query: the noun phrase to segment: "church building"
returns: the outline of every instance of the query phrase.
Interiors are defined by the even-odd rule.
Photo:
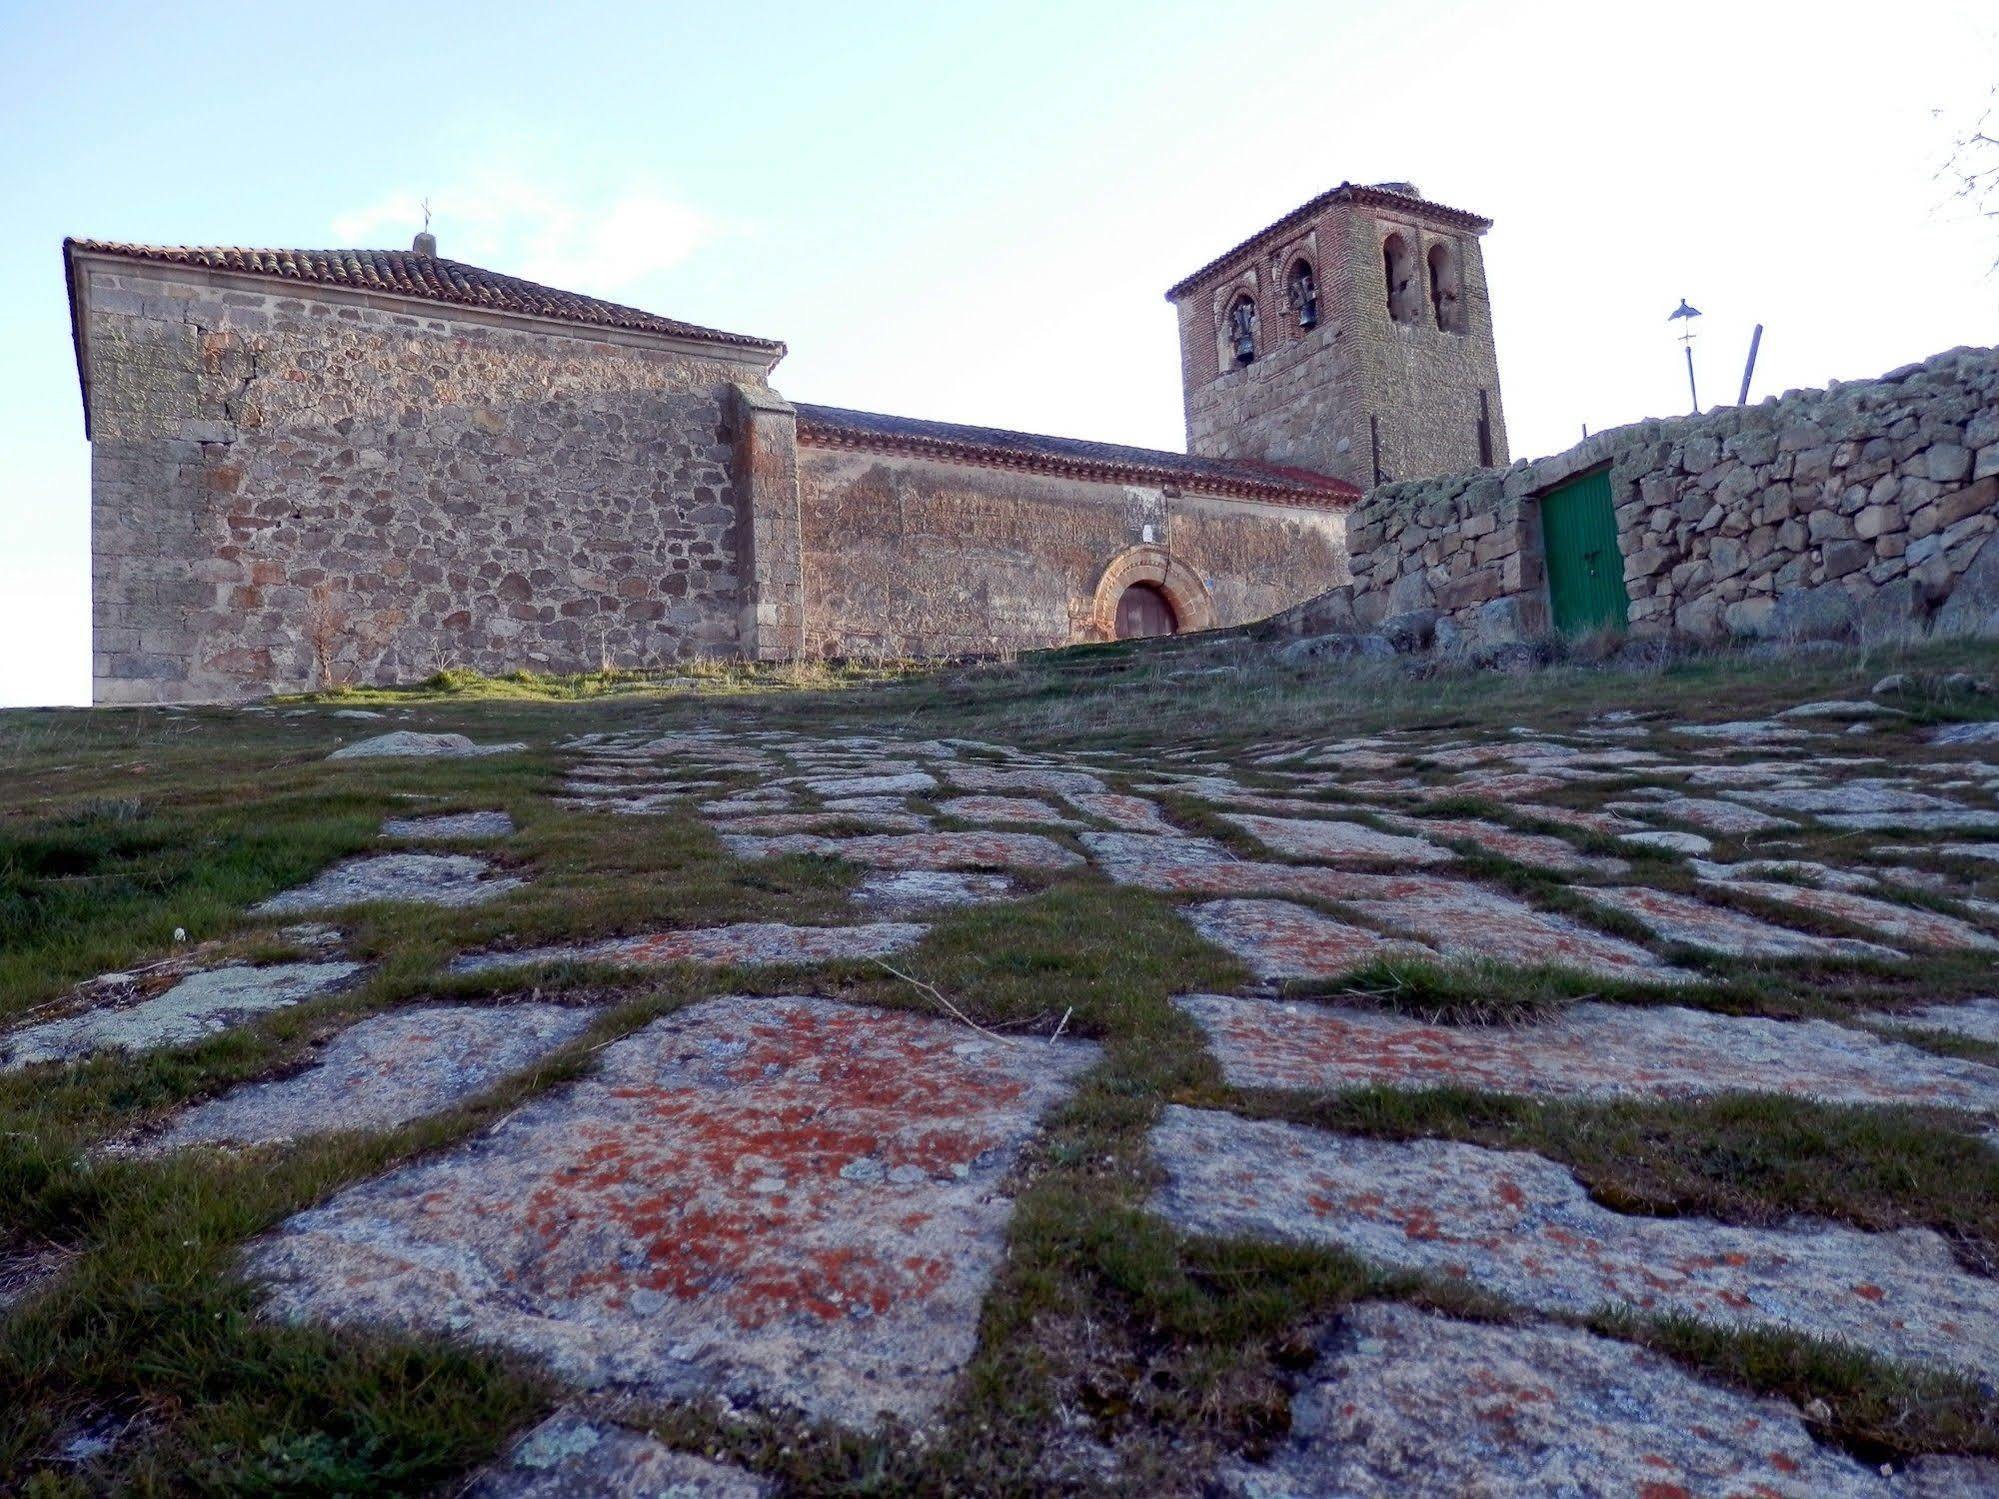
[[[785,346],[541,285],[443,257],[427,231],[406,251],[163,247],[69,239],[63,249],[92,471],[93,698],[100,703],[230,701],[333,684],[412,682],[445,667],[560,672],[661,666],[689,656],[976,656],[1249,622],[1345,581],[1344,513],[1370,485],[1508,461],[1480,239],[1489,221],[1423,199],[1410,184],[1340,185],[1241,242],[1169,291],[1179,321],[1188,451],[1164,451],[788,402],[770,383]]]

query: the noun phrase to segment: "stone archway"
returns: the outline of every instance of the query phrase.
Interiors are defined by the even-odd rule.
[[[1103,572],[1094,591],[1092,615],[1092,639],[1111,640],[1118,637],[1118,605],[1126,590],[1141,583],[1156,588],[1170,605],[1177,633],[1210,629],[1216,624],[1213,604],[1203,580],[1188,563],[1154,544],[1130,548],[1113,559]]]

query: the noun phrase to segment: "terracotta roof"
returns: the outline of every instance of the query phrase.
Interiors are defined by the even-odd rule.
[[[1327,508],[1342,507],[1360,498],[1360,490],[1344,481],[1311,471],[1250,462],[1203,458],[1166,451],[796,403],[800,445],[901,452],[943,460],[1056,473],[1108,482],[1176,485],[1205,492]]]
[[[1245,251],[1289,234],[1330,204],[1341,202],[1413,212],[1479,235],[1492,226],[1490,219],[1385,187],[1365,186],[1344,182],[1289,213],[1218,256],[1170,288],[1165,295],[1169,301],[1175,300],[1204,278]]]
[[[708,328],[447,259],[411,251],[344,249],[324,250],[154,246],[71,238],[64,241],[65,264],[74,253],[88,253],[405,296],[433,302],[538,316],[567,322],[671,336],[782,354],[782,342]]]

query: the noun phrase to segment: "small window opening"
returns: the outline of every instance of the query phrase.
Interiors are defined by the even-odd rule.
[[[1291,306],[1296,316],[1299,329],[1311,329],[1319,323],[1319,310],[1315,276],[1310,263],[1301,258],[1293,266],[1287,283]]]
[[[1228,340],[1236,362],[1241,365],[1246,365],[1255,359],[1257,351],[1258,317],[1254,301],[1248,295],[1242,295],[1231,305],[1227,317]]]
[[[1387,308],[1392,319],[1404,323],[1412,323],[1416,320],[1419,291],[1415,281],[1415,267],[1408,241],[1401,233],[1392,233],[1383,241],[1383,258],[1387,297]]]
[[[1431,302],[1437,327],[1440,331],[1459,333],[1465,331],[1461,280],[1457,258],[1451,245],[1441,241],[1431,245],[1427,255]]]

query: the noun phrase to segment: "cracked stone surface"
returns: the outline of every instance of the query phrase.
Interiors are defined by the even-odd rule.
[[[1585,898],[1637,920],[1658,938],[1737,956],[1761,958],[1898,958],[1902,955],[1894,949],[1855,939],[1828,938],[1782,928],[1752,916],[1679,894],[1638,886],[1572,887]]]
[[[1825,825],[1851,831],[1971,832],[1976,833],[1999,831],[1999,812],[1970,809],[1956,810],[1922,810],[1891,813],[1825,813],[1817,819]]]
[[[453,733],[428,733],[400,730],[358,741],[331,752],[326,758],[333,761],[374,758],[459,758],[484,756],[522,751],[528,746],[521,742],[477,744],[465,735]]]
[[[1743,1228],[1695,1218],[1646,1218],[1616,1213],[1593,1202],[1568,1170],[1539,1156],[1437,1140],[1396,1143],[1343,1136],[1290,1125],[1168,1105],[1150,1138],[1165,1177],[1152,1208],[1182,1232],[1342,1247],[1376,1263],[1466,1281],[1529,1308],[1580,1315],[1613,1305],[1848,1341],[1881,1356],[1988,1377],[1999,1371],[1999,1283],[1962,1270],[1939,1235],[1918,1228],[1874,1234],[1801,1220],[1785,1228]]]
[[[1338,977],[1379,958],[1436,956],[1420,944],[1390,940],[1372,931],[1334,920],[1308,908],[1279,900],[1238,899],[1217,901],[1194,906],[1184,914],[1202,937],[1243,960],[1258,978],[1265,981]]]
[[[675,1450],[641,1431],[567,1411],[555,1414],[528,1433],[501,1461],[480,1474],[464,1492],[465,1499],[766,1499],[776,1490],[744,1469]]]
[[[713,928],[662,932],[580,943],[555,944],[543,947],[462,955],[452,960],[448,971],[455,974],[478,973],[523,966],[569,962],[590,962],[636,967],[662,966],[681,962],[734,966],[806,964],[882,956],[917,943],[929,928],[914,923],[879,923],[851,926],[802,926],[773,923],[742,923]]]
[[[886,869],[1007,869],[1058,870],[1080,866],[1084,861],[1076,853],[1039,834],[996,832],[935,832],[909,835],[872,835],[844,838],[798,835],[764,838],[722,834],[723,845],[738,858],[759,859],[795,854],[819,855]]]
[[[153,1153],[197,1144],[252,1144],[282,1141],[325,1132],[388,1129],[450,1108],[575,1039],[593,1021],[595,1011],[542,1004],[433,1005],[366,1017],[329,1041],[306,1070],[277,1080],[246,1085],[193,1107],[146,1147]]]
[[[1815,1440],[1794,1404],[1703,1381],[1661,1355],[1565,1326],[1473,1323],[1397,1304],[1371,1303],[1353,1307],[1323,1344],[1292,1405],[1291,1432],[1266,1464],[1227,1463],[1220,1477],[1234,1499],[1317,1499],[1321,1496],[1477,1495],[1482,1499],[1558,1495],[1584,1499],[1692,1499],[1695,1495],[1770,1496],[1774,1499],[1888,1499],[1901,1495],[1991,1492],[1987,1489],[1914,1488]],[[1997,1482],[1993,1464],[1952,1465],[1963,1480]]]
[[[660,1019],[602,1051],[595,1074],[532,1101],[471,1141],[353,1188],[291,1219],[246,1251],[246,1267],[284,1318],[459,1334],[541,1360],[568,1383],[670,1400],[718,1392],[863,1427],[886,1409],[914,1419],[934,1411],[973,1349],[981,1298],[1002,1254],[1011,1203],[998,1189],[1024,1138],[1097,1055],[1087,1042],[995,1042],[948,1020],[808,998],[722,997]]]
[[[269,898],[250,909],[256,914],[279,914],[332,909],[378,901],[462,907],[489,901],[525,885],[522,879],[502,873],[484,859],[464,854],[383,854],[351,859],[330,867],[305,885]]]
[[[1999,1046],[1999,998],[1985,997],[1954,1004],[1942,1003],[1918,1006],[1907,1010],[1870,1012],[1858,1018],[1871,1024],[1938,1031]]]
[[[1871,928],[1895,940],[1917,946],[1949,950],[1988,950],[1999,948],[1999,942],[1955,918],[1845,891],[1823,890],[1782,883],[1739,880],[1726,882],[1726,888]]]
[[[1318,866],[1238,860],[1224,847],[1207,839],[1128,834],[1085,833],[1078,836],[1113,881],[1169,893],[1226,896],[1290,896],[1338,901],[1356,899],[1394,900],[1418,893],[1442,895],[1465,887],[1462,882],[1421,874],[1387,875]]]
[[[191,1044],[263,1014],[333,992],[362,970],[355,962],[279,963],[262,967],[235,965],[187,975],[164,992],[137,1004],[116,1009],[89,1011],[28,1026],[0,1037],[0,1070],[10,1070],[42,1062],[76,1060],[106,1049],[139,1052]]]
[[[510,837],[517,831],[514,821],[506,811],[494,810],[391,819],[384,822],[380,831],[382,837],[413,840],[486,840]]]
[[[1173,1002],[1200,1024],[1231,1086],[1334,1089],[1376,1084],[1410,1088],[1460,1086],[1498,1093],[1593,1097],[1683,1097],[1741,1091],[1812,1097],[1840,1103],[1929,1105],[1975,1111],[1999,1111],[1999,1068],[1938,1056],[1825,1021],[1784,1021],[1723,1015],[1675,1006],[1641,1007],[1581,1002],[1550,1019],[1510,1026],[1432,1024],[1391,1012],[1211,995],[1186,995]]]
[[[1423,866],[1453,861],[1455,854],[1421,838],[1386,833],[1358,823],[1332,820],[1286,818],[1242,813],[1223,813],[1223,819],[1246,832],[1276,852],[1290,856],[1332,862],[1379,862]]]
[[[874,872],[859,880],[849,898],[856,907],[879,916],[894,917],[1008,899],[1018,893],[1015,883],[1006,875],[946,871],[912,870]]]
[[[1447,956],[1464,960],[1483,959],[1518,965],[1557,965],[1603,976],[1653,983],[1678,983],[1692,978],[1686,971],[1670,967],[1642,947],[1587,927],[1568,918],[1539,910],[1509,896],[1471,884],[1455,884],[1443,889],[1411,891],[1392,898],[1351,900],[1352,909],[1390,929],[1406,932],[1430,943]]]

